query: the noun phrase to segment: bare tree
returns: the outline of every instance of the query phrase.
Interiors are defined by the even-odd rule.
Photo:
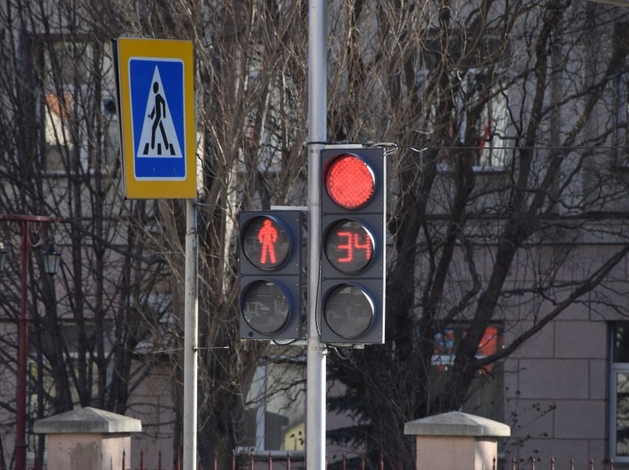
[[[357,422],[352,439],[384,453],[387,462],[395,464],[399,455],[412,467],[413,444],[403,436],[403,424],[414,419],[467,406],[478,381],[491,379],[501,368],[494,367],[569,307],[583,301],[625,311],[624,307],[603,294],[618,280],[614,270],[629,249],[622,225],[627,176],[618,170],[614,144],[618,123],[613,105],[618,76],[627,70],[627,35],[618,25],[627,20],[625,11],[601,5],[553,0],[538,2],[482,2],[472,5],[461,2],[339,2],[332,47],[338,66],[333,68],[330,135],[359,142],[388,140],[398,144],[397,152],[389,156],[392,196],[389,225],[392,241],[389,264],[386,344],[340,354],[340,359],[331,360],[330,375],[347,386],[347,394],[330,402],[334,410],[351,410]],[[479,356],[486,333],[493,325],[503,329],[504,346]],[[607,244],[593,254],[589,242],[603,239]],[[441,362],[444,338],[450,338],[446,362]]]
[[[181,201],[124,201],[121,183],[121,167],[110,39],[125,36],[188,39],[194,42],[196,60],[198,153],[201,170],[198,206],[201,249],[200,288],[200,379],[199,438],[203,467],[210,468],[214,450],[226,455],[236,446],[243,418],[243,391],[269,345],[240,341],[238,333],[237,286],[234,234],[235,215],[242,208],[268,208],[271,203],[303,203],[306,160],[301,147],[305,139],[305,12],[303,3],[262,5],[251,2],[70,2],[7,0],[0,9],[1,47],[4,66],[0,75],[2,146],[0,206],[8,212],[44,213],[65,218],[66,223],[56,225],[56,242],[64,248],[62,271],[55,279],[39,277],[39,252],[33,251],[29,311],[31,322],[31,356],[39,371],[32,376],[32,390],[38,401],[32,420],[88,404],[124,414],[133,391],[158,367],[172,370],[175,428],[180,430],[183,329],[183,262],[185,222]],[[2,365],[8,377],[15,373],[15,329],[19,308],[18,266],[12,254],[9,275],[2,276],[2,318],[6,320]],[[3,437],[11,434],[16,402],[11,394],[3,395],[2,406],[7,412]],[[181,445],[175,432],[175,449]]]
[[[603,295],[628,247],[621,210],[628,183],[611,156],[619,125],[613,106],[616,76],[626,70],[627,36],[619,27],[626,14],[610,6],[556,1],[467,3],[442,0],[427,2],[340,0],[329,5],[329,141],[394,142],[398,151],[389,155],[389,230],[391,235],[387,343],[341,354],[344,360],[330,360],[330,375],[348,388],[343,400],[361,404],[355,415],[361,431],[355,439],[386,451],[387,463],[414,452],[401,434],[404,421],[466,405],[480,378],[491,378],[502,360],[572,304],[585,301],[623,310]],[[201,336],[199,434],[202,465],[209,469],[214,450],[225,456],[238,441],[246,386],[269,348],[265,343],[238,340],[235,220],[239,210],[305,202],[307,2],[205,1],[46,1],[6,0],[1,4],[0,135],[0,207],[9,211],[59,215],[69,222],[57,226],[57,242],[65,244],[63,269],[55,280],[38,277],[40,261],[35,250],[31,262],[30,306],[32,357],[41,369],[37,376],[38,417],[66,410],[78,403],[125,412],[133,389],[158,366],[166,364],[173,376],[175,403],[179,405],[182,369],[184,219],[181,201],[123,201],[109,39],[123,36],[188,39],[195,45],[198,153],[202,174],[198,205],[201,248],[200,311]],[[2,317],[15,326],[19,293],[16,263],[9,263],[11,275],[1,277]],[[480,358],[477,353],[488,328],[499,324],[506,346]],[[15,333],[9,326],[2,335],[2,371],[14,372]],[[459,330],[447,367],[434,361],[439,337]],[[2,436],[10,432],[16,402],[4,393],[1,408],[8,412]],[[606,243],[593,258],[582,250],[584,243],[604,239]],[[329,402],[334,410],[344,406],[338,401]]]
[[[94,406],[121,413],[127,409],[130,392],[160,363],[156,352],[162,337],[173,306],[163,287],[170,274],[165,258],[160,255],[164,235],[154,232],[159,221],[154,203],[123,201],[120,185],[115,94],[108,38],[103,39],[82,20],[79,7],[68,3],[4,1],[0,9],[2,68],[0,85],[2,156],[0,167],[0,205],[2,213],[54,216],[65,221],[48,228],[64,251],[61,272],[53,279],[42,274],[40,251],[34,248],[26,268],[30,271],[28,314],[30,321],[30,359],[35,366],[29,369],[29,421],[82,406]],[[13,250],[7,272],[1,277],[2,317],[6,325],[2,332],[4,379],[9,381],[16,372],[16,328],[20,302],[20,266],[18,252]],[[2,440],[14,433],[15,392],[2,395]],[[20,240],[19,227],[4,222],[2,231],[5,242]],[[44,449],[42,441],[33,445],[41,460]]]

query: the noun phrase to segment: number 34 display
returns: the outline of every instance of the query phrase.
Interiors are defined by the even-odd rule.
[[[324,245],[326,252],[325,254],[330,263],[338,270],[347,274],[358,273],[368,266],[373,256],[373,237],[366,227],[355,221],[346,219],[335,224],[333,228],[329,231]]]

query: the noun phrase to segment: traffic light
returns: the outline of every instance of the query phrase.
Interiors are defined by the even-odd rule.
[[[302,293],[302,278],[301,273],[302,247],[301,230],[303,217],[301,211],[254,211],[241,213],[239,217],[240,277],[239,307],[240,313],[240,337],[248,339],[301,339]]]
[[[321,204],[321,323],[321,341],[330,344],[379,344],[384,343],[386,262],[386,164],[384,150],[379,148],[338,148],[323,150],[322,155]]]

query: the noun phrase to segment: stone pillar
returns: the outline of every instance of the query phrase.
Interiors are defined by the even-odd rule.
[[[125,455],[125,466],[130,467],[130,433],[142,431],[141,421],[98,409],[87,407],[36,421],[34,425],[34,433],[47,434],[47,469],[82,470],[122,470],[123,451]]]
[[[481,417],[460,412],[450,412],[413,421],[405,424],[404,433],[408,435],[416,435],[416,470],[493,470],[493,460],[498,458],[497,441],[499,437],[510,437],[510,427],[504,424]]]

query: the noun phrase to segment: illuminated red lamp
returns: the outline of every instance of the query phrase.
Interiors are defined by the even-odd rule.
[[[355,155],[345,154],[338,157],[331,163],[325,175],[325,188],[330,198],[337,204],[346,209],[356,209],[362,207],[370,201],[375,191],[375,175],[369,166],[361,159]]]

